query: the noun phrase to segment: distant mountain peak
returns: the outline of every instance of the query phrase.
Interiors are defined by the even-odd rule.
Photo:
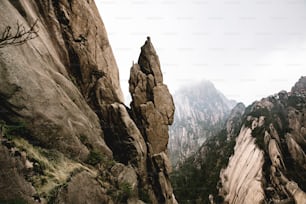
[[[170,129],[170,138],[169,143],[170,157],[174,165],[183,162],[188,157],[195,153],[205,140],[219,131],[229,114],[231,109],[236,103],[228,99],[218,90],[216,88],[213,83],[207,80],[203,80],[200,82],[183,87],[174,95],[174,100],[176,108],[174,123]]]
[[[306,93],[306,76],[302,76],[298,81],[298,83],[297,81],[293,87],[292,86],[291,92],[295,92]]]
[[[254,102],[246,108],[240,103],[236,105],[229,116],[225,126],[216,134],[205,141],[205,142],[195,154],[185,160],[178,170],[173,173],[172,178],[175,193],[179,202],[194,200],[196,197],[198,203],[228,203],[232,204],[249,203],[291,203],[304,204],[306,199],[306,182],[305,173],[306,167],[305,163],[306,159],[305,120],[306,110],[305,77],[301,77],[293,87],[291,92],[281,91],[278,93]],[[187,193],[180,189],[189,189]]]

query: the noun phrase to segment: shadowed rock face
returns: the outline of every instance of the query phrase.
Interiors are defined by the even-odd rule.
[[[131,108],[132,116],[142,134],[147,146],[147,168],[152,170],[151,174],[147,175],[150,185],[147,187],[154,192],[156,199],[155,203],[174,203],[176,202],[172,192],[172,188],[169,179],[169,174],[171,170],[171,166],[166,152],[169,137],[168,132],[168,125],[171,125],[173,121],[174,111],[174,106],[172,97],[168,90],[167,86],[163,84],[163,80],[160,65],[159,59],[149,37],[142,47],[140,56],[137,64],[134,64],[131,70],[129,82],[130,86],[129,89],[132,97]]]
[[[176,203],[168,177],[171,166],[165,151],[168,140],[168,125],[172,124],[174,108],[171,95],[163,83],[158,58],[149,40],[142,49],[139,63],[143,70],[149,70],[150,73],[139,71],[151,79],[148,91],[143,91],[137,80],[130,80],[139,89],[133,103],[137,104],[131,110],[124,106],[119,81],[117,65],[110,46],[105,29],[94,2],[90,0],[73,1],[69,0],[10,0],[0,2],[0,32],[10,25],[14,34],[17,21],[28,28],[38,19],[38,37],[18,46],[7,46],[0,49],[0,149],[2,153],[0,159],[0,202],[15,202],[20,201],[48,203],[141,203],[141,200],[152,203]]]
[[[92,108],[97,101],[104,99],[94,96],[89,98],[89,94],[100,92],[104,87],[99,85],[99,81],[105,80],[112,85],[107,88],[112,90],[112,101],[117,101],[121,93],[118,80],[118,71],[107,37],[104,27],[94,3],[85,1],[45,1],[6,1],[1,3],[1,31],[8,25],[14,27],[17,21],[21,22],[27,27],[38,18],[39,37],[29,41],[20,46],[9,46],[0,50],[1,60],[1,82],[1,101],[3,111],[8,119],[22,121],[26,123],[35,142],[42,146],[49,148],[55,148],[68,154],[74,158],[86,159],[89,151],[85,144],[80,141],[81,136],[88,139],[87,144],[109,156],[112,154],[103,141],[103,136],[98,119]],[[95,79],[94,72],[108,73],[101,78]],[[84,40],[80,42],[75,39],[84,36]],[[20,13],[20,8],[24,10]]]
[[[139,128],[149,143],[149,152],[152,154],[160,153],[166,150],[168,142],[168,125],[173,124],[174,110],[174,106],[172,97],[168,90],[167,86],[163,84],[163,80],[158,57],[152,44],[149,37],[144,46],[141,49],[141,53],[137,64],[134,64],[131,70],[131,76],[129,81],[130,85],[129,89],[132,97],[131,107],[135,117]]]

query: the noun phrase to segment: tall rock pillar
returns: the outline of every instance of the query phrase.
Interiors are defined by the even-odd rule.
[[[163,78],[158,57],[149,37],[142,47],[140,56],[137,64],[133,64],[130,74],[129,88],[132,98],[131,104],[132,116],[146,143],[148,152],[147,155],[147,169],[153,174],[149,174],[147,179],[150,187],[154,195],[150,195],[150,197],[156,197],[156,202],[161,203],[176,203],[169,178],[169,174],[171,170],[171,165],[167,155],[167,146],[169,137],[168,132],[168,125],[173,124],[174,109],[174,105],[172,97],[167,87],[163,82]]]

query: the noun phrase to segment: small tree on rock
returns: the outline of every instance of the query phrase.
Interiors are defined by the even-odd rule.
[[[17,21],[17,24],[16,31],[12,31],[12,27],[11,26],[7,26],[0,36],[0,48],[2,48],[11,45],[16,45],[14,46],[20,45],[26,42],[27,41],[35,38],[38,37],[38,28],[37,24],[38,22],[38,18],[30,27],[29,29],[26,29],[25,26]]]

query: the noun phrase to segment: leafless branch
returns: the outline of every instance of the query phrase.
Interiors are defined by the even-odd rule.
[[[26,42],[27,41],[35,38],[38,37],[38,26],[37,28],[38,18],[31,26],[29,29],[26,29],[25,26],[17,21],[17,27],[15,32],[12,31],[12,27],[8,25],[2,33],[0,40],[0,48],[2,48],[11,45],[20,45]]]

